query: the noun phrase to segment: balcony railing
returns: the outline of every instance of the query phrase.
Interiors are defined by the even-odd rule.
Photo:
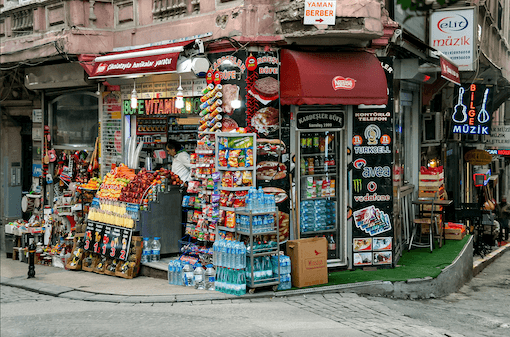
[[[13,37],[28,35],[33,33],[33,26],[34,22],[33,17],[33,9],[25,9],[13,13],[11,20],[11,28]]]
[[[198,14],[200,11],[200,0],[153,0],[153,21],[165,21],[167,20],[181,18],[191,14]]]

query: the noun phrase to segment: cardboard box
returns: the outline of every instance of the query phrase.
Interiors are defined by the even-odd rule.
[[[327,258],[327,239],[323,237],[321,238],[310,238],[288,241],[286,251],[291,260],[292,278],[292,285],[299,288],[320,284],[324,284],[328,282]]]
[[[445,239],[452,240],[462,240],[466,234],[466,230],[464,229],[465,230],[454,228],[445,228]]]

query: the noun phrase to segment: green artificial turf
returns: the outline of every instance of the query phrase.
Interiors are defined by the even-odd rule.
[[[391,269],[381,269],[370,271],[365,271],[361,269],[338,271],[329,273],[329,283],[316,286],[324,286],[371,281],[404,281],[415,278],[433,277],[434,278],[438,276],[444,268],[451,264],[459,254],[467,242],[470,236],[466,235],[463,240],[447,240],[445,245],[440,248],[437,248],[431,253],[429,248],[416,248],[409,251],[405,250],[396,267]]]

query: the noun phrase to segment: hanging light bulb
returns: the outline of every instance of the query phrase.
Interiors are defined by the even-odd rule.
[[[137,105],[137,101],[138,99],[136,89],[136,82],[134,82],[134,88],[131,95],[131,109],[136,109]]]
[[[237,109],[241,107],[241,101],[239,99],[239,86],[237,86],[237,94],[235,99],[231,101],[231,106],[233,109]]]
[[[181,83],[181,78],[179,75],[179,86],[177,90],[175,105],[176,108],[178,109],[182,109],[184,106],[183,93]]]

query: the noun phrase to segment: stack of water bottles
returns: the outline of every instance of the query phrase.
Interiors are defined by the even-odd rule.
[[[283,255],[276,256],[271,256],[271,260],[273,268],[273,274],[277,275],[278,271],[278,262],[280,266],[280,282],[278,286],[278,290],[286,290],[291,289],[292,285],[291,280],[291,261],[289,256]]]
[[[205,269],[199,261],[194,265],[188,262],[184,262],[178,259],[176,260],[171,260],[168,265],[168,280],[169,284],[186,286],[201,290],[215,290],[216,274],[212,264],[208,264]]]
[[[152,240],[148,237],[144,237],[143,239],[142,248],[142,252],[141,263],[145,263],[159,261],[160,259],[160,253],[161,249],[160,238],[156,237]]]
[[[263,214],[261,215],[256,215],[252,216],[253,218],[252,229],[252,233],[257,234],[273,231],[275,230],[275,218],[274,214]],[[238,231],[243,232],[250,233],[250,218],[246,215],[236,214],[236,225]]]
[[[221,239],[213,243],[213,262],[216,267],[217,273],[215,288],[218,291],[236,295],[241,295],[246,293],[246,281],[244,275],[244,269],[246,266],[246,247],[244,242]],[[241,273],[243,277],[239,276]]]
[[[332,200],[319,199],[317,200],[307,200],[301,201],[300,208],[300,220],[301,232],[320,231],[334,228],[335,222],[335,206]]]
[[[248,192],[246,199],[246,210],[251,211],[254,213],[259,213],[274,212],[276,209],[275,196],[270,194],[264,194],[263,188],[259,186],[259,188],[251,187]]]
[[[254,257],[253,270],[252,272],[251,268],[251,264],[249,260],[246,263],[247,267],[246,268],[246,278],[248,282],[258,283],[258,284],[266,282],[272,282],[278,276],[273,274],[273,267],[270,256],[266,255],[267,256]],[[253,279],[251,278],[253,274]]]

